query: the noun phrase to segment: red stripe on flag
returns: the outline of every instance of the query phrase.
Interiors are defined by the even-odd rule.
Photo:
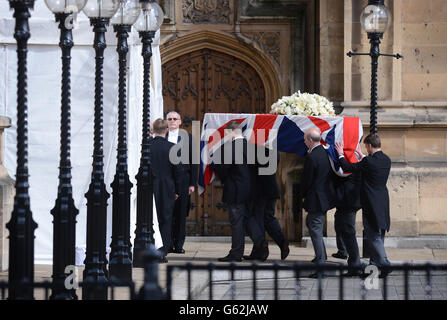
[[[309,119],[320,129],[321,133],[322,133],[330,129],[330,126],[328,122],[322,119],[311,116],[308,116]],[[322,138],[321,143],[322,145],[326,145],[326,143]]]
[[[343,117],[343,135],[344,155],[348,162],[352,163],[356,163],[359,161],[355,155],[355,150],[358,144],[359,140],[359,117]]]
[[[209,138],[207,146],[209,151],[216,143],[217,143],[222,139],[224,138],[224,131],[227,124],[233,121],[235,121],[239,123],[239,124],[243,122],[246,118],[241,118],[243,119],[232,119],[228,121],[223,125],[216,130]]]
[[[204,174],[204,187],[208,186],[210,184],[213,173],[212,172],[210,165],[208,165],[205,167]]]
[[[277,118],[277,115],[256,115],[255,120],[255,122],[253,128],[253,132],[251,136],[249,142],[254,143],[261,145],[265,145],[266,141],[268,141],[268,138],[271,130]]]

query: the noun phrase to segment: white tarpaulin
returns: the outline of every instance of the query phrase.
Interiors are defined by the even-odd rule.
[[[53,218],[50,213],[55,204],[57,193],[60,139],[61,51],[59,47],[59,30],[53,14],[49,11],[43,1],[36,1],[35,10],[31,11],[30,26],[31,38],[29,39],[27,68],[28,72],[28,148],[30,195],[33,218],[38,224],[35,234],[35,263],[52,263],[53,237]],[[94,102],[95,52],[92,46],[94,34],[86,16],[82,12],[78,17],[78,27],[72,31],[75,45],[72,50],[71,71],[71,152],[73,196],[76,206],[79,210],[76,228],[77,264],[83,264],[86,241],[86,194],[91,180],[94,121]],[[3,150],[4,164],[10,176],[15,179],[16,165],[16,122],[17,58],[15,42],[13,36],[15,19],[7,1],[1,1],[0,6],[0,113],[12,119],[12,127],[5,130],[3,137]],[[113,180],[116,169],[116,160],[118,112],[118,56],[116,52],[116,39],[113,27],[109,26],[106,36],[107,44],[104,62],[104,116],[104,161],[105,183],[110,196],[108,203],[107,236],[107,250],[110,250],[112,223],[112,191],[110,185]],[[131,213],[131,235],[133,244],[136,219],[136,183],[135,176],[138,172],[141,146],[142,121],[143,69],[140,40],[137,32],[133,30],[128,40],[129,46],[129,67],[127,87],[128,99],[128,169],[130,178],[133,183]],[[159,47],[159,32],[157,32],[152,48],[153,52],[151,74],[151,121],[163,116],[163,107],[161,73],[161,63]],[[157,223],[154,227],[157,247],[162,246]]]

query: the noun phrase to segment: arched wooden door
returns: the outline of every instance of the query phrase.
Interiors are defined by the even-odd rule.
[[[202,49],[184,55],[164,63],[162,67],[163,73],[163,94],[165,111],[170,110],[177,110],[182,116],[183,128],[190,131],[192,119],[202,121],[205,113],[264,113],[266,109],[265,98],[265,90],[261,79],[253,67],[241,60],[227,54],[208,49]],[[222,196],[222,188],[219,181],[215,181],[200,198],[196,192],[191,200],[192,205],[187,222],[187,235],[231,235],[228,213],[221,202]]]

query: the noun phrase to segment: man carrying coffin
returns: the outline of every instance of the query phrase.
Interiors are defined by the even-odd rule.
[[[253,171],[248,162],[248,148],[246,139],[243,137],[240,125],[237,121],[231,121],[224,129],[231,134],[231,141],[224,144],[220,150],[213,155],[215,163],[214,168],[217,175],[224,185],[222,201],[226,204],[229,211],[232,234],[232,242],[231,249],[227,256],[217,259],[222,262],[242,261],[245,243],[245,232],[246,228],[258,250],[258,259],[264,261],[268,256],[268,245],[263,234],[254,217],[249,211],[250,202],[252,201],[254,180]]]
[[[386,185],[390,171],[391,165],[391,161],[389,157],[381,151],[381,140],[377,134],[370,134],[363,140],[369,156],[364,156],[358,144],[356,151],[362,159],[359,163],[348,163],[344,157],[343,144],[336,142],[336,149],[340,159],[340,164],[343,170],[347,172],[355,172],[360,171],[362,175],[361,191],[360,196],[363,215],[363,221],[366,239],[371,252],[370,263],[378,266],[381,270],[380,277],[384,277],[389,273],[386,268],[391,265],[387,258],[384,246],[384,241],[385,231],[389,231],[390,227],[389,200],[389,194]]]
[[[289,243],[285,236],[277,219],[274,215],[277,201],[280,197],[280,192],[276,177],[276,172],[280,159],[280,153],[276,150],[271,150],[263,146],[256,145],[256,163],[254,175],[255,175],[254,196],[251,207],[252,213],[261,229],[262,234],[266,231],[279,247],[281,254],[281,260],[285,260],[290,253]],[[250,255],[243,257],[247,260],[253,260],[257,259],[256,246],[253,245]],[[261,162],[261,153],[264,157],[265,163]],[[273,161],[274,170],[270,170],[272,165]]]
[[[326,250],[323,239],[323,233],[324,217],[327,211],[335,207],[336,196],[333,181],[333,172],[331,168],[329,157],[327,152],[320,143],[321,139],[321,130],[315,127],[307,130],[304,137],[305,143],[308,149],[304,164],[300,187],[299,204],[304,197],[303,207],[308,213],[306,220],[315,253],[315,258],[312,262],[318,264],[322,264],[326,262],[327,258]]]

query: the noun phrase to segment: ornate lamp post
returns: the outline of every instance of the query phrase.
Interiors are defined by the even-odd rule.
[[[139,35],[143,43],[142,54],[144,62],[143,95],[143,108],[142,145],[139,171],[136,177],[137,183],[137,224],[135,233],[136,235],[134,244],[133,267],[144,267],[144,252],[149,248],[149,244],[154,244],[153,229],[153,196],[152,177],[150,159],[150,132],[149,128],[150,116],[150,62],[152,54],[151,44],[156,32],[162,24],[164,15],[160,6],[153,0],[140,0],[142,12],[139,18],[135,24],[135,28],[139,31]]]
[[[378,59],[381,56],[389,56],[398,59],[403,57],[399,54],[382,54],[379,49],[380,41],[389,24],[389,13],[384,4],[384,0],[369,0],[367,6],[362,11],[360,19],[362,27],[367,33],[371,45],[369,53],[361,53],[349,52],[346,54],[350,57],[358,55],[369,55],[371,58],[371,90],[370,113],[370,133],[377,133],[377,81]],[[365,236],[365,232],[363,230],[363,258],[369,258],[369,250]]]
[[[126,115],[126,76],[128,45],[127,43],[128,33],[140,14],[140,6],[137,0],[120,0],[120,6],[117,12],[111,21],[118,40],[117,49],[119,57],[119,89],[118,136],[117,161],[116,173],[112,184],[113,194],[113,221],[111,250],[109,267],[110,277],[125,281],[132,280],[132,269],[130,235],[130,200],[132,184],[129,179],[127,163],[127,138]]]
[[[114,15],[119,6],[118,0],[88,0],[86,5],[83,10],[89,18],[95,34],[94,42],[93,46],[96,52],[95,81],[95,101],[94,124],[94,138],[93,165],[91,181],[88,192],[86,193],[87,203],[87,243],[85,265],[83,276],[83,280],[86,285],[83,289],[83,299],[107,299],[107,289],[105,285],[107,281],[106,240],[107,200],[110,196],[107,191],[104,182],[103,159],[103,73],[104,51],[106,47],[105,37],[106,27],[109,23],[110,18]]]
[[[34,0],[10,0],[10,8],[14,9],[14,18],[16,19],[14,37],[17,42],[18,72],[17,79],[17,162],[14,205],[10,220],[6,226],[9,231],[9,270],[8,274],[9,288],[9,292],[8,299],[33,299],[33,289],[30,285],[34,280],[34,230],[38,227],[33,219],[30,205],[28,176],[28,149],[27,106],[27,71],[26,67],[27,57],[27,43],[30,36],[28,20],[30,16],[29,9],[33,9],[34,5]]]
[[[369,53],[356,53],[351,51],[347,53],[348,57],[359,55],[369,55],[371,58],[371,70],[372,74],[371,79],[371,91],[370,114],[370,133],[377,133],[377,81],[378,59],[381,56],[389,56],[398,59],[403,57],[399,54],[382,54],[379,49],[380,41],[389,24],[389,14],[387,9],[384,4],[384,0],[369,0],[367,5],[363,10],[361,14],[361,23],[362,27],[367,33],[371,45]]]
[[[73,14],[79,13],[86,4],[86,0],[45,0],[47,7],[55,14],[56,22],[59,22],[60,36],[60,41],[59,45],[62,51],[62,75],[61,98],[61,140],[58,194],[55,205],[51,212],[54,218],[53,223],[53,274],[52,293],[49,299],[60,299],[64,300],[77,299],[76,290],[69,290],[65,289],[64,282],[66,277],[65,270],[66,266],[75,264],[75,241],[76,219],[78,211],[75,207],[72,195],[70,149],[70,73],[71,49],[73,46],[72,34],[73,22]]]

